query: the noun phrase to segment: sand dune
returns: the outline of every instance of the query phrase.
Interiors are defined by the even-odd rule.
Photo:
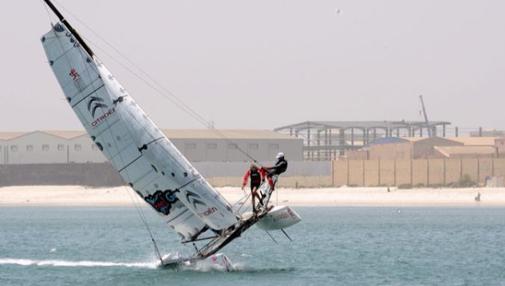
[[[347,188],[298,189],[279,189],[272,195],[272,203],[277,204],[283,204],[297,206],[480,206],[505,206],[505,188],[440,189],[421,189],[399,190],[392,188],[389,193],[386,188]],[[79,186],[24,186],[22,187],[8,187],[0,188],[0,206],[6,207],[23,206],[133,206],[132,200],[140,201],[127,187],[105,188],[87,188]],[[230,202],[237,202],[245,193],[238,188],[217,188]],[[475,199],[478,193],[482,194],[479,203]]]

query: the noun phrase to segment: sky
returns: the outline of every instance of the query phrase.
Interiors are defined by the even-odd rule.
[[[414,1],[396,0],[375,1],[285,0],[206,0],[150,0],[136,1],[114,0],[57,0],[56,4],[79,18],[67,17],[78,31],[89,40],[95,52],[155,122],[162,128],[202,128],[201,124],[154,91],[124,68],[131,61],[218,128],[268,129],[308,120],[343,121],[366,120],[422,120],[418,95],[423,94],[430,120],[445,120],[463,128],[490,128],[505,129],[505,121],[502,117],[505,106],[505,16],[505,1],[433,0]],[[50,29],[50,20],[41,0],[7,1],[0,11],[0,28],[2,60],[0,71],[2,82],[0,117],[0,131],[63,130],[83,129],[64,98],[63,94],[47,63],[39,38]],[[100,38],[104,39],[129,60],[122,58]]]

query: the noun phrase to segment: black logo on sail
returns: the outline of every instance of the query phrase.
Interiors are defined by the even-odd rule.
[[[191,204],[192,204],[195,209],[197,209],[197,205],[201,205],[205,207],[206,207],[206,205],[205,203],[201,201],[201,197],[197,194],[190,191],[187,191],[186,196],[186,200]]]
[[[108,108],[108,106],[104,103],[102,102],[105,101],[101,98],[92,96],[90,101],[88,103],[87,107],[93,118],[95,118],[95,114],[98,109],[101,108]]]

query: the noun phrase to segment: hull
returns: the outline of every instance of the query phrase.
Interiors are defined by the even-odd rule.
[[[287,206],[276,206],[267,214],[260,220],[256,224],[260,229],[269,231],[270,230],[281,230],[287,228],[296,224],[301,221],[301,217],[293,210]]]

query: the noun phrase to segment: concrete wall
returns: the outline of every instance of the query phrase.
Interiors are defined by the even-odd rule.
[[[445,164],[445,182],[446,184],[450,184],[458,182],[462,176],[462,168],[461,170],[462,165],[462,161],[460,160],[446,160],[448,159],[444,160]]]
[[[454,184],[465,176],[469,176],[472,181],[478,183],[485,183],[487,177],[501,176],[505,176],[505,158],[493,159],[488,158],[484,159],[428,159],[406,160],[344,160],[334,161],[333,166],[333,182],[335,186],[341,186],[345,185],[356,186],[398,186],[402,185],[423,186],[437,186]]]
[[[427,186],[428,184],[428,167],[427,160],[413,160],[412,163],[412,185],[415,186]]]
[[[193,165],[204,177],[242,177],[247,170],[249,169],[250,163],[240,162],[194,162]],[[302,177],[323,176],[332,177],[332,161],[292,161],[288,160],[288,169],[282,177]],[[261,165],[269,166],[273,164],[273,162],[262,162]]]
[[[5,164],[4,155],[6,152],[6,150],[7,146],[3,144],[5,144],[5,142],[0,140],[0,165]]]
[[[427,160],[428,166],[428,184],[426,185],[446,185],[445,178],[445,161],[442,159],[429,159],[431,160]]]
[[[349,162],[348,160],[348,173],[347,171],[348,176],[348,180],[346,185],[353,186],[361,186],[365,184],[365,176],[364,178],[365,171],[364,166],[365,168],[365,162],[367,161],[350,160]]]
[[[484,183],[487,177],[505,176],[505,158],[493,159],[424,159],[414,160],[339,160],[331,162],[295,161],[290,161],[288,171],[281,178],[278,186],[291,187],[305,187],[354,186],[399,186],[403,185],[422,186],[435,186],[448,185],[456,183],[465,176],[469,176],[474,182]],[[105,186],[123,184],[117,173],[108,163],[71,164],[39,164],[33,165],[23,164],[19,165],[9,164],[0,166],[0,186],[10,185],[51,184],[78,184],[94,186]],[[193,164],[214,186],[239,186],[243,175],[250,164],[239,162],[230,163],[218,162],[197,162]]]
[[[478,168],[479,180],[480,182],[484,182],[487,180],[485,179],[493,176],[494,169],[493,171],[493,159],[489,158],[483,158],[478,161],[479,163],[479,170]]]
[[[97,187],[104,186],[112,186],[123,185],[124,183],[118,174],[109,163],[71,163],[69,164],[9,164],[0,166],[0,186],[23,185],[84,185]],[[324,162],[318,162],[290,161],[288,170],[281,178],[279,182],[279,187],[329,187],[333,185],[332,174],[332,162],[328,161]],[[242,182],[242,178],[244,174],[249,167],[248,163],[235,162],[235,163],[198,162],[193,165],[215,186],[240,186]]]
[[[393,160],[382,160],[378,163],[380,163],[380,170],[379,168],[380,174],[379,181],[379,185],[396,185],[395,161]]]
[[[497,147],[498,155],[500,157],[505,157],[505,138],[497,138],[495,141],[495,147]]]
[[[412,160],[397,160],[395,161],[396,169],[395,167],[396,175],[396,185],[400,186],[401,185],[411,185],[412,183]]]
[[[348,184],[348,178],[349,166],[348,166],[350,161],[346,160],[339,160],[333,162],[333,184],[337,186],[349,185]]]
[[[308,177],[296,176],[294,177],[282,177],[278,182],[277,187],[284,188],[282,187],[291,188],[308,188],[333,187],[332,178],[331,176],[314,176]],[[211,185],[215,187],[240,186],[242,182],[240,177],[211,177],[207,179]]]
[[[368,161],[363,161],[364,165],[364,184],[367,185],[379,185],[380,180],[379,175],[380,177],[379,167],[380,161],[378,160],[366,160]],[[360,180],[362,179],[358,179],[358,181]],[[355,185],[359,185],[361,184],[357,184]]]
[[[29,165],[25,164],[19,165],[6,165],[0,166],[0,187],[6,186],[27,185],[79,185],[96,187],[115,186],[124,185],[124,182],[117,172],[106,162],[101,164],[94,163],[90,164],[35,164]]]

